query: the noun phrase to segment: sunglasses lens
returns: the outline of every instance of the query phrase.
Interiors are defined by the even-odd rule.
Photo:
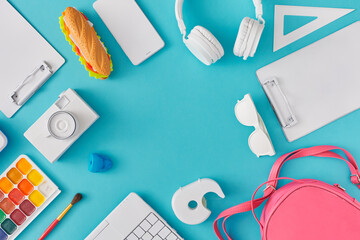
[[[252,152],[259,157],[259,156],[268,155],[273,156],[275,153],[273,146],[270,139],[269,138],[263,131],[259,130],[256,130],[250,135],[249,140],[249,146]]]
[[[246,126],[256,126],[258,121],[257,112],[254,104],[249,94],[247,94],[243,99],[236,104],[235,109],[235,113],[236,117],[240,123]]]

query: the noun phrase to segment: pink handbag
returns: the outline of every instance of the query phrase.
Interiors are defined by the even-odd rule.
[[[333,186],[318,180],[306,179],[298,180],[287,178],[279,178],[279,173],[282,166],[285,162],[293,159],[310,156],[336,158],[343,160],[348,164],[351,172],[351,182],[360,188],[360,173],[357,165],[354,159],[348,151],[334,146],[318,146],[298,150],[282,156],[276,161],[271,171],[268,181],[258,187],[252,197],[251,201],[235,206],[222,212],[214,222],[214,229],[216,234],[219,239],[223,239],[218,228],[218,221],[223,218],[222,227],[228,239],[231,239],[225,229],[225,221],[234,214],[251,211],[260,226],[262,240],[343,240],[360,239],[360,203],[345,192],[345,190],[336,184]],[[260,220],[255,216],[254,209],[260,206],[267,199]],[[276,190],[277,182],[282,179],[290,179],[292,182]],[[265,184],[267,185],[262,198],[254,199],[256,192]],[[346,154],[345,158],[331,150],[341,150]]]

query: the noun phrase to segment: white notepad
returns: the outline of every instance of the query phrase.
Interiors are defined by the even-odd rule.
[[[13,116],[21,107],[24,104],[17,104],[12,97],[14,92],[23,81],[27,79],[21,88],[16,91],[18,99],[22,102],[26,102],[27,96],[29,97],[54,73],[64,64],[65,60],[11,5],[5,0],[0,0],[0,32],[4,34],[0,38],[0,71],[1,75],[0,80],[0,110],[9,118]],[[44,63],[51,68],[49,71],[47,68],[39,69]]]
[[[360,108],[360,22],[356,22],[306,47],[260,69],[257,72],[258,79],[272,105],[282,127],[286,137],[289,141],[293,141],[310,133],[339,118]]]

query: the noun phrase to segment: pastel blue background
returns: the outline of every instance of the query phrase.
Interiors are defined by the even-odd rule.
[[[297,1],[283,0],[263,2],[266,26],[256,55],[245,62],[231,54],[240,21],[246,16],[254,17],[254,9],[251,0],[236,1],[232,0],[202,0],[184,1],[184,18],[189,30],[198,24],[207,28],[217,37],[224,47],[225,57],[209,68],[193,57],[183,44],[174,15],[174,0],[136,0],[140,6],[163,38],[166,44],[164,49],[139,66],[133,66],[92,7],[93,0],[48,1],[44,0],[9,0],[20,12],[59,52],[67,62],[11,120],[0,114],[0,128],[9,137],[9,145],[0,155],[0,169],[4,170],[21,154],[28,154],[63,191],[58,198],[20,235],[20,239],[36,239],[68,204],[77,192],[84,193],[84,199],[76,205],[50,235],[47,239],[83,239],[132,191],[137,192],[155,209],[186,239],[216,239],[211,223],[221,211],[236,204],[249,200],[256,187],[267,179],[271,166],[280,155],[299,148],[323,144],[339,145],[348,149],[356,158],[360,159],[360,111],[355,112],[293,143],[287,142],[272,110],[256,78],[255,71],[260,68],[340,29],[359,19],[360,2],[355,0],[317,1],[307,0]],[[68,88],[73,88],[98,112],[100,118],[56,163],[51,164],[23,137],[23,133],[53,104],[59,94]],[[73,6],[84,12],[92,22],[112,56],[114,71],[108,80],[102,81],[90,78],[66,41],[59,27],[58,18],[67,6]],[[352,8],[358,10],[274,53],[272,49],[274,4]],[[224,200],[211,193],[208,197],[208,205],[213,213],[205,223],[194,226],[185,225],[176,218],[171,208],[171,197],[178,188],[203,177],[213,178],[221,185],[226,196]],[[255,103],[267,126],[277,152],[277,156],[257,158],[248,148],[247,139],[252,130],[239,124],[234,116],[233,109],[237,100],[242,98],[247,93],[251,93]],[[280,175],[298,178],[315,178],[331,183],[339,183],[347,189],[350,194],[360,200],[359,190],[351,185],[347,165],[337,160],[307,158],[287,164]],[[251,214],[247,213],[233,217],[227,226],[234,239],[252,240],[260,239],[259,229]],[[96,174],[87,171],[88,157],[93,152],[107,154],[114,160],[114,166],[109,172]]]

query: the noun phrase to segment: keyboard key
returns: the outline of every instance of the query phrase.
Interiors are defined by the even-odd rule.
[[[145,233],[145,231],[139,227],[138,227],[133,231],[138,238],[142,237]]]
[[[133,233],[132,233],[125,239],[128,240],[139,240],[139,238]]]
[[[159,233],[158,235],[163,239],[167,239],[165,238],[171,233],[170,229],[165,226]]]
[[[152,213],[147,217],[147,221],[152,225],[153,225],[157,222],[158,218],[155,216],[156,215]]]
[[[150,235],[152,234],[149,234],[147,231],[142,238],[144,240],[151,240],[154,238]]]
[[[140,225],[140,226],[143,230],[147,231],[151,228],[151,224],[145,219]]]
[[[151,240],[162,240],[162,238],[161,238],[157,235]]]
[[[165,239],[168,240],[176,240],[177,238],[175,234],[173,233],[172,233]]]
[[[153,236],[155,236],[164,226],[164,224],[160,221],[158,221],[150,228],[149,233]]]

